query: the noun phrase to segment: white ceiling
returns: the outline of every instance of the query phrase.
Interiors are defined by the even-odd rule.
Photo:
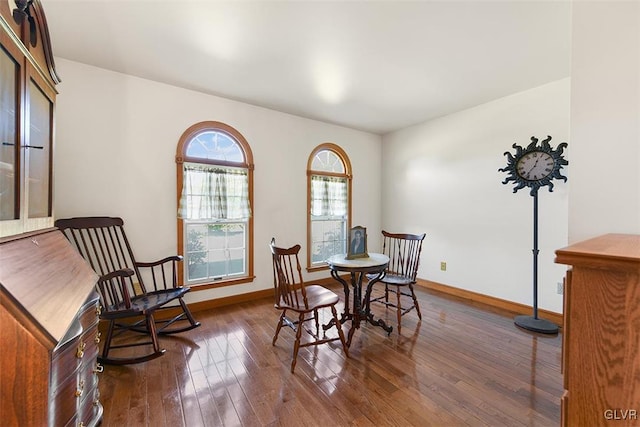
[[[569,76],[570,72],[570,1],[527,1],[324,1],[100,0],[41,0],[48,20],[55,56],[305,117],[381,134],[444,115]]]

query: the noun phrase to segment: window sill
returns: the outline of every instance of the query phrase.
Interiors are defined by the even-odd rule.
[[[323,264],[321,265],[316,265],[311,267],[307,267],[306,270],[308,272],[315,272],[319,271],[328,270],[329,268],[327,264]]]
[[[228,286],[232,286],[246,283],[250,283],[255,280],[255,276],[250,276],[241,278],[229,280],[221,280],[213,282],[207,283],[202,283],[193,285],[189,285],[192,291],[199,291],[209,289],[219,288]]]

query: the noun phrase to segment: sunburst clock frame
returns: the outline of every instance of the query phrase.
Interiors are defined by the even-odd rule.
[[[539,144],[537,138],[531,136],[531,143],[524,148],[514,143],[515,153],[505,152],[504,154],[507,158],[507,166],[498,170],[501,172],[505,172],[509,175],[503,180],[502,184],[514,183],[513,193],[525,188],[530,188],[530,194],[533,198],[533,316],[515,316],[514,323],[519,327],[536,332],[548,334],[558,334],[558,326],[547,320],[538,318],[538,190],[542,187],[548,186],[549,193],[553,191],[554,186],[553,179],[562,180],[566,183],[567,178],[561,174],[561,169],[569,162],[563,158],[564,149],[569,145],[565,142],[561,142],[554,150],[550,144],[552,137],[548,136]]]

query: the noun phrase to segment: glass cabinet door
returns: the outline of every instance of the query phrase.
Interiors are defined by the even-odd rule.
[[[13,220],[18,219],[20,214],[19,197],[19,178],[18,157],[19,143],[18,138],[19,102],[18,90],[19,76],[19,66],[10,54],[0,46],[0,169],[0,221]]]
[[[14,1],[4,2],[0,0],[0,238],[53,227],[53,153],[55,101],[57,93],[55,86],[60,80],[55,71],[48,37],[42,37],[46,24],[39,4],[24,1],[37,12],[30,16],[29,23],[21,25],[15,24],[11,12]],[[20,37],[33,27],[37,30],[37,44],[26,42]]]
[[[29,123],[27,139],[28,143],[25,147],[25,169],[27,208],[27,218],[42,218],[51,216],[51,153],[53,104],[50,100],[34,81],[30,80],[28,98],[29,114]]]

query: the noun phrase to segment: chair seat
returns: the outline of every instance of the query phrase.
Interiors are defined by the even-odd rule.
[[[118,315],[115,317],[122,317],[122,313],[127,311],[132,312],[144,313],[150,310],[155,310],[161,307],[171,301],[183,297],[189,290],[189,288],[177,288],[173,289],[152,292],[132,298],[131,301],[131,307],[127,309],[124,302],[122,302],[114,306],[110,306],[105,314],[107,318],[111,311]]]
[[[306,285],[305,290],[309,308],[319,308],[328,307],[335,304],[340,301],[338,295],[320,285]],[[287,304],[281,297],[279,307],[282,308],[286,308],[297,312],[306,311],[311,311],[307,308],[305,308],[302,301],[300,301],[301,305],[293,304]]]
[[[412,282],[411,278],[406,276],[401,275],[392,273],[387,273],[384,277],[380,282],[392,285],[403,286],[411,284]]]

